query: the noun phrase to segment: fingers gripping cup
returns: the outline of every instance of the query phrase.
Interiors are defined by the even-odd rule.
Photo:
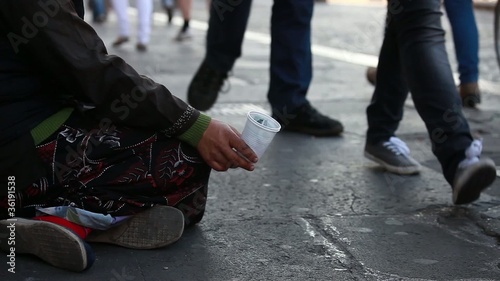
[[[281,125],[274,119],[270,116],[266,114],[259,112],[254,111],[250,111],[247,115],[247,120],[246,124],[242,133],[242,138],[256,154],[260,158],[264,153],[276,134],[281,129]]]

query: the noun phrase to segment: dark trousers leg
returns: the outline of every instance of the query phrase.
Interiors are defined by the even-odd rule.
[[[272,11],[271,28],[271,50],[270,85],[268,93],[268,99],[274,111],[281,112],[285,111],[289,112],[302,105],[307,103],[306,96],[312,77],[311,29],[311,21],[313,13],[314,0],[275,0]]]
[[[409,90],[406,82],[401,74],[402,69],[397,39],[395,35],[386,28],[385,36],[379,57],[379,61],[377,69],[377,81],[371,103],[367,108],[368,129],[367,134],[367,143],[376,144],[382,141],[386,141],[395,134],[403,115],[404,103],[408,95]]]
[[[207,32],[206,55],[205,62],[212,68],[224,72],[228,72],[232,69],[237,58],[241,56],[242,43],[246,29],[251,7],[252,0],[211,0],[209,27]]]
[[[392,36],[397,42],[399,53],[394,52],[391,58],[393,60],[400,60],[401,72],[411,92],[417,110],[426,125],[432,145],[433,152],[440,162],[446,179],[451,185],[458,162],[465,158],[464,150],[472,143],[472,138],[467,121],[461,112],[461,103],[454,82],[444,43],[444,32],[441,26],[440,0],[422,0],[418,1],[406,0],[400,0],[393,3],[389,2],[387,36]],[[381,114],[392,111],[383,108],[396,105],[388,98],[371,104],[370,107],[379,107],[374,112]],[[382,121],[389,119],[387,131],[392,129],[391,125],[398,122],[393,116],[386,114],[383,118],[369,115],[375,113],[368,111],[368,119],[377,118]],[[388,79],[380,79],[380,76],[386,75],[384,69],[378,69],[379,75],[377,82],[377,87],[385,87],[384,82]],[[402,92],[394,92],[392,99],[401,99]]]

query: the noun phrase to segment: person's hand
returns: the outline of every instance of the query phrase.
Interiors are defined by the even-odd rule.
[[[254,170],[254,165],[258,160],[256,155],[253,151],[241,138],[241,134],[234,128],[220,121],[212,119],[207,129],[204,133],[199,143],[197,148],[202,157],[210,167],[217,171],[226,171],[230,168],[235,168],[240,167],[250,171]]]

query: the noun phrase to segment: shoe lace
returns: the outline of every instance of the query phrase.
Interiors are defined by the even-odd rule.
[[[466,158],[459,163],[459,168],[464,168],[473,164],[479,161],[479,156],[481,155],[482,149],[482,139],[477,139],[479,140],[474,140],[469,147],[465,150],[465,154]]]
[[[391,137],[388,141],[383,143],[383,146],[391,151],[397,155],[406,155],[406,156],[410,154],[410,150],[406,143],[400,139],[396,137]]]

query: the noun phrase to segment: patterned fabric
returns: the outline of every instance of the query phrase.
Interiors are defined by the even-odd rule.
[[[133,216],[124,216],[114,217],[108,214],[107,215],[91,212],[78,208],[70,206],[58,206],[56,207],[45,207],[47,208],[39,207],[36,208],[37,214],[37,218],[39,214],[40,216],[47,215],[63,218],[66,220],[88,228],[100,230],[106,230],[111,228],[123,222],[132,217]]]
[[[50,174],[34,183],[24,191],[16,194],[16,212],[22,213],[27,209],[67,206],[95,213],[114,217],[129,216],[158,204],[174,206],[184,212],[187,226],[201,220],[205,208],[208,180],[211,169],[200,157],[196,149],[178,140],[169,138],[162,134],[141,131],[128,128],[114,128],[104,131],[95,126],[83,126],[74,120],[69,120],[50,138],[37,148],[38,153],[44,162],[49,166]],[[7,209],[7,199],[0,200],[0,209]]]

